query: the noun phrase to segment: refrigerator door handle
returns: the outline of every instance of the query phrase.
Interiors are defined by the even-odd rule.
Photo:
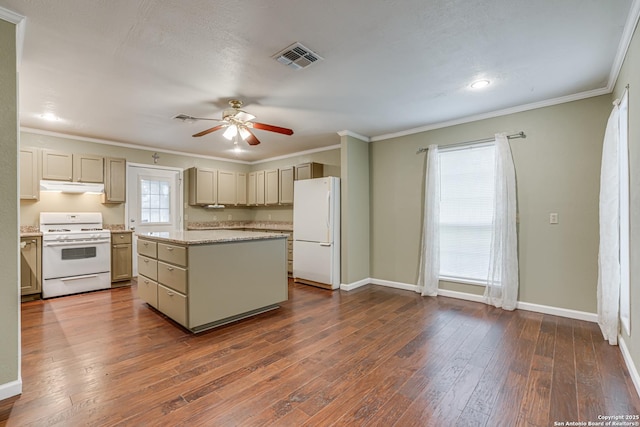
[[[320,246],[329,247],[333,245],[330,243],[320,243]]]
[[[329,190],[327,193],[327,206],[326,225],[327,229],[330,229],[331,223],[330,225],[331,211],[331,193]]]

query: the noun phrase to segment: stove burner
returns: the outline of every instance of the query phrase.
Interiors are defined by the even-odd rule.
[[[103,231],[103,229],[101,228],[81,228],[80,232],[81,231]]]
[[[52,232],[50,233],[57,232],[69,232],[72,230],[68,229],[49,229],[48,232]]]

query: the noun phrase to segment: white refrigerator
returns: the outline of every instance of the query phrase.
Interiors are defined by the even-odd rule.
[[[335,177],[325,177],[314,179],[294,181],[293,228],[293,275],[294,281],[332,289],[338,289],[340,285],[340,179]]]

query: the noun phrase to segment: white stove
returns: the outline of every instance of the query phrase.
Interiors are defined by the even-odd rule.
[[[43,276],[42,293],[43,298],[47,298],[83,292],[110,288],[110,231],[102,229],[102,213],[78,213],[42,212],[40,216],[40,229],[43,234],[42,272]]]

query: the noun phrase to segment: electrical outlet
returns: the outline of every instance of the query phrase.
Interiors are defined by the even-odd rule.
[[[558,224],[559,222],[559,218],[558,213],[550,213],[549,216],[549,223],[552,224]]]

